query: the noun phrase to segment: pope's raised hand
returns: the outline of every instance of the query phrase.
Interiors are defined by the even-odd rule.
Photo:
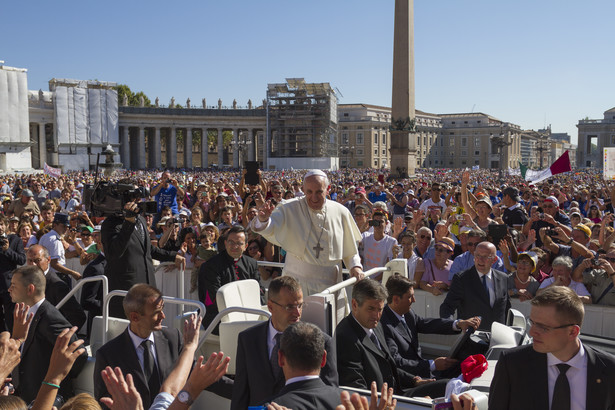
[[[265,201],[258,209],[258,217],[260,222],[265,223],[268,221],[275,207],[271,202],[272,201]]]

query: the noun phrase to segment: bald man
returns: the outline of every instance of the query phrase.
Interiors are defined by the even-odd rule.
[[[492,322],[506,323],[506,318],[511,305],[507,290],[507,274],[492,268],[493,264],[497,259],[495,246],[489,242],[482,242],[476,246],[474,254],[474,266],[462,272],[455,274],[445,299],[440,308],[440,318],[453,318],[455,311],[458,319],[468,319],[475,316],[481,316],[482,318],[479,329],[490,331]]]

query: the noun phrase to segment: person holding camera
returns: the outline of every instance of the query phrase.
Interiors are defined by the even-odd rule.
[[[615,251],[612,247],[606,254],[598,255],[594,258],[587,258],[574,269],[572,276],[573,281],[582,282],[591,293],[592,301],[595,304],[611,306],[615,306]]]
[[[393,259],[393,248],[399,244],[396,239],[389,235],[385,234],[385,229],[387,221],[387,216],[385,212],[378,209],[376,209],[368,225],[373,227],[373,232],[363,232],[360,249],[364,250],[361,255],[364,269],[367,270],[377,267],[383,267],[389,261]]]
[[[566,235],[570,235],[572,230],[570,219],[567,215],[559,210],[559,200],[553,196],[549,196],[542,201],[542,207],[543,213],[537,212],[532,214],[530,218],[523,227],[522,233],[527,237],[531,228],[537,232],[542,228],[561,228]],[[542,245],[542,238],[536,238],[536,246],[541,247]]]
[[[163,207],[167,206],[171,207],[173,215],[179,214],[179,210],[177,200],[178,195],[184,198],[184,190],[179,185],[176,179],[171,179],[171,175],[169,171],[165,171],[162,175],[161,182],[152,189],[151,193],[158,205],[158,213],[160,213]]]
[[[572,258],[574,270],[585,258],[592,258],[596,255],[588,248],[591,234],[590,228],[583,224],[577,224],[569,236],[560,228],[540,228],[539,235],[544,246],[547,249],[555,256],[567,256]],[[560,244],[555,243],[553,239],[559,240]]]
[[[125,203],[122,216],[114,215],[106,218],[101,227],[101,236],[107,262],[105,274],[109,280],[109,290],[127,290],[137,283],[145,283],[156,287],[155,272],[152,259],[156,259],[160,261],[174,261],[179,268],[184,265],[185,259],[176,252],[163,250],[151,245],[145,219],[140,214],[140,209],[136,200]],[[110,314],[116,317],[125,318],[121,298],[113,298],[110,303]]]

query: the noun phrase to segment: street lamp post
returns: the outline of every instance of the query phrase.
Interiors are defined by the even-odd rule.
[[[497,147],[499,156],[499,179],[502,180],[503,178],[503,165],[504,167],[503,160],[503,148],[512,144],[512,140],[508,142],[505,134],[501,132],[499,136],[490,135],[490,138],[493,144]]]
[[[238,151],[238,164],[239,168],[243,168],[244,158],[244,151],[248,146],[252,144],[252,141],[246,139],[243,132],[237,136],[237,139],[229,143],[231,146]]]
[[[349,161],[348,163],[349,154],[351,154],[351,151],[354,150],[355,147],[354,146],[342,145],[344,146],[340,146],[340,151],[344,156],[346,166],[344,167],[349,168]]]
[[[549,150],[544,145],[545,140],[548,140],[548,135],[540,133],[539,134],[539,138],[540,146],[535,149],[539,152],[540,158],[539,157],[540,163],[540,168],[542,171],[543,167],[544,151],[545,151]]]

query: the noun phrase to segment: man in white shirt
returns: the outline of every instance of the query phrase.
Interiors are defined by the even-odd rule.
[[[429,212],[428,211],[433,208],[440,208],[441,212],[444,213],[446,209],[446,204],[444,199],[442,199],[440,195],[441,191],[440,184],[436,182],[432,184],[431,191],[431,197],[428,199],[422,202],[419,208],[426,216]]]
[[[78,281],[81,277],[81,274],[65,266],[66,262],[65,255],[65,248],[63,242],[63,236],[70,227],[68,214],[56,213],[52,225],[52,230],[40,238],[39,244],[48,250],[51,260],[51,268],[59,274],[69,275]],[[61,276],[59,277],[64,280],[65,278]]]
[[[489,410],[512,409],[558,409],[578,410],[585,409],[611,409],[615,407],[615,357],[582,344],[579,337],[584,315],[583,303],[572,289],[564,286],[553,286],[546,289],[531,300],[531,311],[528,322],[529,326],[529,334],[533,339],[533,344],[524,346],[503,352],[497,363],[489,394]]]

